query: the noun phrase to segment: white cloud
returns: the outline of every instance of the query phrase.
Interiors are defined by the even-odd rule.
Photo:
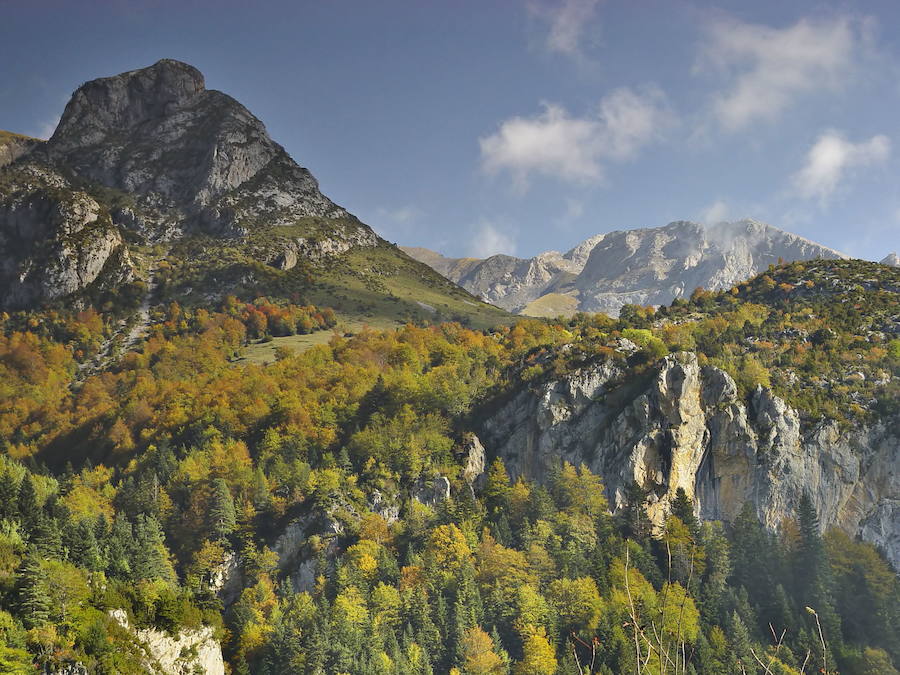
[[[882,163],[889,158],[891,150],[891,143],[889,138],[883,135],[876,135],[866,141],[855,143],[848,141],[837,131],[827,131],[818,138],[808,153],[804,167],[792,177],[793,184],[800,196],[807,198],[816,198],[825,203],[838,186],[846,171],[851,168]]]
[[[575,182],[597,182],[603,178],[603,163],[612,160],[622,161],[633,158],[641,148],[657,139],[672,120],[664,94],[656,87],[648,87],[639,92],[626,88],[615,90],[602,99],[595,114],[582,117],[573,117],[560,105],[543,103],[544,111],[535,117],[514,117],[501,123],[497,132],[479,140],[483,167],[489,173],[510,171],[518,188],[525,189],[530,174],[541,174]]]
[[[530,5],[531,11],[550,23],[545,44],[548,50],[576,57],[581,57],[582,42],[586,30],[596,17],[599,6],[601,0],[558,0],[551,2],[535,2]]]
[[[722,200],[718,200],[705,208],[700,215],[700,222],[705,225],[714,225],[727,220],[730,210],[727,204]]]
[[[494,224],[482,220],[470,243],[469,255],[473,257],[485,258],[498,254],[515,255],[516,249],[516,242],[511,233],[501,231]]]
[[[734,19],[718,19],[707,24],[708,41],[702,51],[698,69],[711,68],[727,75],[733,86],[713,98],[713,116],[724,129],[734,131],[757,121],[774,119],[804,94],[840,89],[848,80],[867,36],[866,23],[839,16],[829,20],[802,19],[793,25],[782,29],[747,23]]]

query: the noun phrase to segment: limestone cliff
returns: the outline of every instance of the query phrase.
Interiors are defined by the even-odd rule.
[[[224,675],[225,668],[220,645],[214,638],[212,628],[206,627],[194,630],[182,630],[176,635],[170,635],[162,631],[150,628],[140,629],[131,626],[127,613],[123,610],[113,610],[110,614],[115,621],[125,629],[133,634],[143,650],[145,672],[163,675]]]
[[[512,474],[540,480],[563,461],[585,464],[604,478],[612,509],[622,507],[625,487],[634,480],[651,491],[648,513],[657,525],[664,517],[679,486],[695,499],[700,517],[730,520],[750,501],[764,524],[777,529],[785,517],[792,517],[805,490],[817,506],[823,528],[833,525],[882,547],[894,565],[900,567],[900,419],[884,419],[875,425],[844,429],[824,420],[808,429],[801,429],[799,414],[768,389],[758,387],[746,401],[739,399],[737,387],[728,373],[712,367],[701,367],[694,353],[682,352],[665,357],[651,374],[638,380],[627,377],[623,361],[608,360],[581,369],[564,378],[522,390],[486,419],[479,435],[489,454],[501,457]]]

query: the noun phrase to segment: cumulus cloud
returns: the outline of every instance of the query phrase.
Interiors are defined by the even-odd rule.
[[[486,258],[498,254],[515,255],[517,245],[512,233],[500,231],[492,222],[482,221],[478,226],[470,242],[469,255],[478,258]]]
[[[586,29],[595,20],[601,0],[556,0],[552,2],[534,2],[529,5],[532,12],[546,21],[549,25],[545,45],[548,50],[576,57],[581,57],[582,43]]]
[[[724,129],[731,131],[741,129],[756,121],[774,119],[803,95],[824,90],[838,90],[848,81],[867,38],[867,24],[844,16],[827,20],[802,19],[793,25],[782,29],[742,22],[733,18],[716,20],[707,24],[707,40],[698,63],[698,70],[711,69],[727,75],[733,85],[713,98],[713,116]]]
[[[847,140],[837,131],[827,131],[820,136],[808,152],[805,165],[792,177],[792,182],[799,195],[806,198],[818,198],[822,203],[826,202],[836,189],[848,169],[881,163],[887,160],[891,152],[891,143],[889,138],[883,135],[877,135],[865,141],[854,143]]]
[[[518,188],[525,189],[530,174],[541,174],[575,182],[596,182],[603,178],[603,163],[614,160],[619,161],[631,159],[646,145],[658,139],[665,128],[671,124],[672,118],[664,94],[656,87],[648,87],[640,91],[627,88],[615,90],[602,99],[595,113],[582,117],[573,117],[559,104],[543,103],[543,112],[533,117],[514,117],[501,123],[497,132],[479,140],[483,168],[491,174],[509,170]]]

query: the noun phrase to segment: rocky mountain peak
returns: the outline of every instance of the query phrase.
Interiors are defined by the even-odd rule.
[[[204,76],[191,65],[169,59],[163,59],[148,67],[87,82],[77,89],[67,105],[51,141],[56,150],[63,151],[103,141],[109,134],[126,132],[143,123],[171,115],[194,102],[205,90]]]
[[[879,262],[882,264],[893,266],[896,267],[900,267],[900,257],[896,252],[892,252]]]
[[[464,265],[455,260],[443,258],[436,265],[434,253],[427,256],[410,249],[410,253],[471,292],[510,311],[539,316],[551,316],[578,311],[603,312],[615,315],[624,304],[669,304],[673,298],[689,295],[696,287],[722,289],[751,277],[777,262],[820,258],[844,258],[841,253],[759,221],[746,219],[708,227],[692,221],[676,221],[660,227],[612,231],[589,238],[563,255],[551,250],[526,260],[497,255],[485,260],[467,260]]]

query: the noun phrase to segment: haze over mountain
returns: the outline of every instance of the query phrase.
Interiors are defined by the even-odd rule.
[[[299,293],[310,301],[328,300],[347,313],[403,320],[440,314],[472,319],[486,313],[494,321],[502,314],[479,302],[377,236],[372,229],[322,194],[314,177],[270,138],[262,122],[229,95],[205,87],[203,75],[190,65],[166,59],[146,68],[88,82],[74,92],[52,137],[45,143],[4,132],[0,143],[0,308],[28,308],[51,302],[81,302],[130,287],[136,294],[155,285],[157,267],[166,268],[160,291],[164,298],[208,303],[227,294],[288,296]],[[343,256],[343,265],[330,264],[338,256]]]
[[[675,298],[688,295],[698,287],[714,290],[726,288],[752,277],[781,260],[786,262],[818,258],[845,258],[842,253],[766,224],[751,219],[708,227],[690,221],[677,221],[662,227],[609,232],[591,237],[565,253],[549,251],[527,259],[498,254],[485,259],[470,258],[452,259],[425,249],[407,247],[405,251],[481,298],[513,312],[534,316],[568,315],[577,311],[602,312],[615,316],[624,304],[655,305],[668,304]]]

